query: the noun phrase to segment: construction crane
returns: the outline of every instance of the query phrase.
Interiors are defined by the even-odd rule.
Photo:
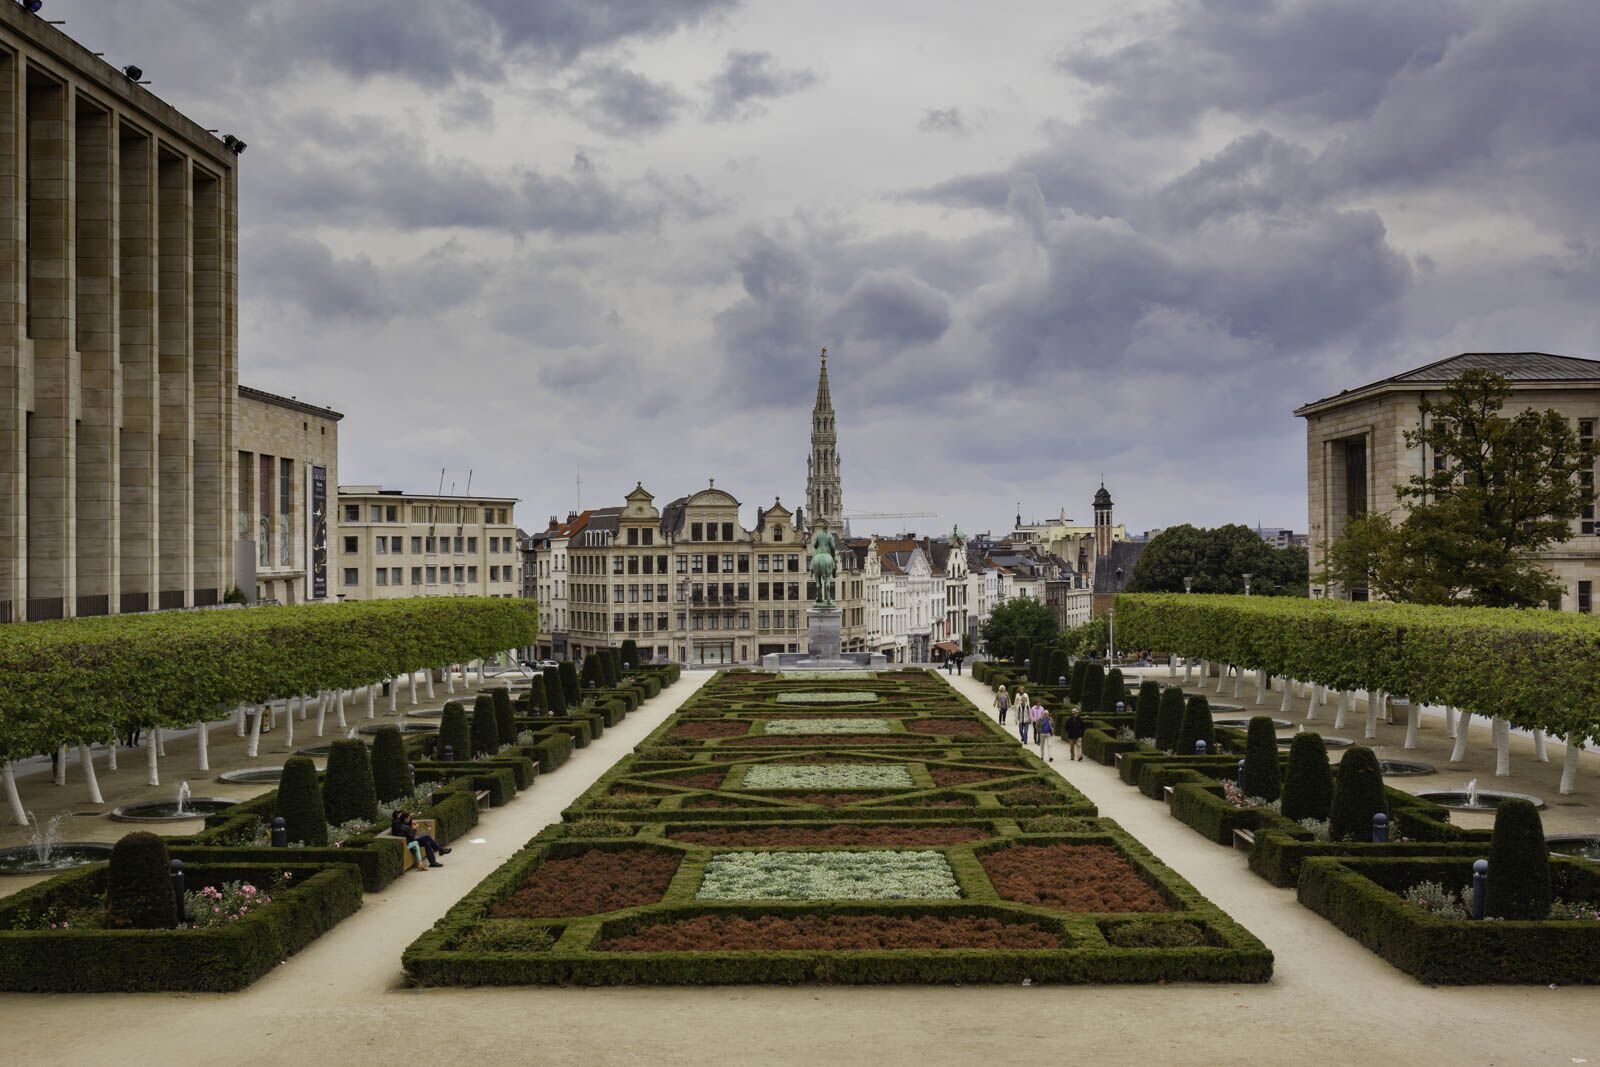
[[[923,512],[883,513],[860,512],[846,510],[844,517],[848,520],[858,520],[869,519],[873,520],[888,519],[904,519],[933,518],[938,517],[937,513]]]

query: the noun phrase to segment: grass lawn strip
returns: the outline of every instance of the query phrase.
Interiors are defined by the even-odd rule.
[[[877,734],[887,734],[891,732],[890,720],[878,718],[829,718],[812,720],[796,719],[775,719],[766,721],[763,733],[771,735]]]
[[[915,783],[904,765],[836,764],[814,766],[761,764],[749,767],[745,771],[743,789],[802,789],[817,790],[840,789],[912,789]]]
[[[815,901],[846,900],[925,900],[958,899],[962,893],[945,854],[932,850],[865,852],[743,852],[714,854],[707,864],[696,899],[717,901],[772,900]]]

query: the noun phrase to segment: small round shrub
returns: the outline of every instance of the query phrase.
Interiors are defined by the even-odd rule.
[[[106,880],[105,920],[108,927],[116,929],[170,929],[176,925],[178,918],[170,871],[167,847],[161,837],[150,832],[135,832],[125,836],[115,844],[110,856]]]
[[[1104,714],[1117,714],[1116,703],[1121,702],[1126,703],[1127,693],[1123,675],[1120,668],[1113,667],[1106,675],[1102,685],[1100,706],[1099,710]]]
[[[1509,798],[1501,802],[1497,808],[1489,856],[1488,880],[1485,897],[1485,916],[1511,920],[1543,920],[1549,916],[1553,898],[1549,855],[1539,814],[1531,802]]]
[[[517,733],[515,714],[509,689],[501,685],[490,691],[495,717],[498,740],[502,745],[511,743],[515,738]]]
[[[576,665],[570,660],[563,660],[558,664],[557,672],[568,708],[574,706],[580,701],[581,697]]]
[[[350,739],[331,742],[322,788],[323,810],[328,823],[337,826],[356,819],[371,821],[376,817],[377,794],[369,756],[365,743]]]
[[[1269,716],[1255,716],[1249,721],[1244,761],[1243,791],[1246,796],[1271,801],[1279,799],[1281,790],[1281,776],[1274,723]]]
[[[406,756],[403,737],[396,726],[383,726],[376,731],[371,751],[372,777],[376,796],[383,801],[409,796],[414,788],[413,779]]]
[[[471,756],[471,738],[465,709],[461,703],[456,701],[448,701],[443,708],[440,730],[437,739],[436,757],[441,760],[446,758],[445,749],[449,747],[453,760],[465,760]]]
[[[1197,742],[1205,741],[1207,754],[1215,754],[1217,750],[1212,719],[1207,698],[1196,694],[1188,699],[1183,714],[1174,751],[1178,755],[1195,755]]]
[[[1104,687],[1105,674],[1100,663],[1092,660],[1087,667],[1078,705],[1085,713],[1092,714],[1099,712],[1102,691]]]
[[[488,693],[479,693],[475,699],[470,728],[471,754],[474,758],[493,755],[499,750],[499,735],[493,699]]]
[[[1367,747],[1353,747],[1345,753],[1338,766],[1329,816],[1329,833],[1332,840],[1370,841],[1373,815],[1387,810],[1380,765],[1375,753]]]
[[[325,846],[327,842],[327,820],[315,765],[309,757],[294,756],[286,760],[280,780],[277,803],[277,815],[285,819],[288,842],[310,846]]]
[[[1136,720],[1134,730],[1136,738],[1157,738],[1158,714],[1161,698],[1161,692],[1159,684],[1153,680],[1146,680],[1141,683],[1135,706]]]
[[[1157,713],[1155,736],[1157,750],[1166,751],[1173,751],[1176,747],[1185,707],[1185,697],[1182,689],[1176,686],[1168,686],[1162,690]]]
[[[1291,745],[1282,787],[1281,814],[1296,823],[1306,819],[1325,820],[1329,818],[1333,793],[1332,777],[1326,746],[1321,735],[1313,732],[1303,732],[1295,736]]]

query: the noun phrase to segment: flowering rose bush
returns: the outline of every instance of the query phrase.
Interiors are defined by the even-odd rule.
[[[706,866],[697,898],[703,900],[822,900],[959,899],[962,893],[945,854],[932,850],[915,851],[722,853],[713,856]]]
[[[742,787],[750,789],[906,789],[915,787],[909,771],[904,765],[850,764],[818,765],[756,765],[746,769]]]
[[[230,881],[220,887],[208,886],[187,892],[184,899],[186,916],[190,927],[201,928],[224,926],[272,902],[271,896],[248,882]]]
[[[766,722],[764,732],[769,735],[878,734],[891,733],[891,723],[885,719],[860,718],[808,719],[774,719]]]

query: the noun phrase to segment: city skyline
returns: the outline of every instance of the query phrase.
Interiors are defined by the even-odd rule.
[[[850,9],[851,38],[838,40],[843,10],[698,0],[636,8],[450,0],[395,16],[385,4],[194,5],[164,0],[107,5],[51,0],[45,13],[113,64],[138,63],[163,99],[251,145],[240,166],[241,380],[346,412],[343,477],[431,492],[437,473],[524,501],[527,528],[573,506],[580,467],[586,499],[611,501],[638,480],[675,492],[714,478],[757,502],[772,493],[800,502],[815,351],[827,344],[854,508],[939,512],[938,524],[1002,525],[1016,510],[1078,513],[1102,474],[1135,528],[1236,521],[1305,528],[1304,430],[1293,407],[1464,350],[1537,350],[1589,357],[1600,348],[1586,303],[1593,275],[1593,122],[1585,72],[1600,14],[1581,3],[1420,3],[1399,8],[1299,3],[1014,5],[974,26],[964,5],[923,5],[916,18]]]

